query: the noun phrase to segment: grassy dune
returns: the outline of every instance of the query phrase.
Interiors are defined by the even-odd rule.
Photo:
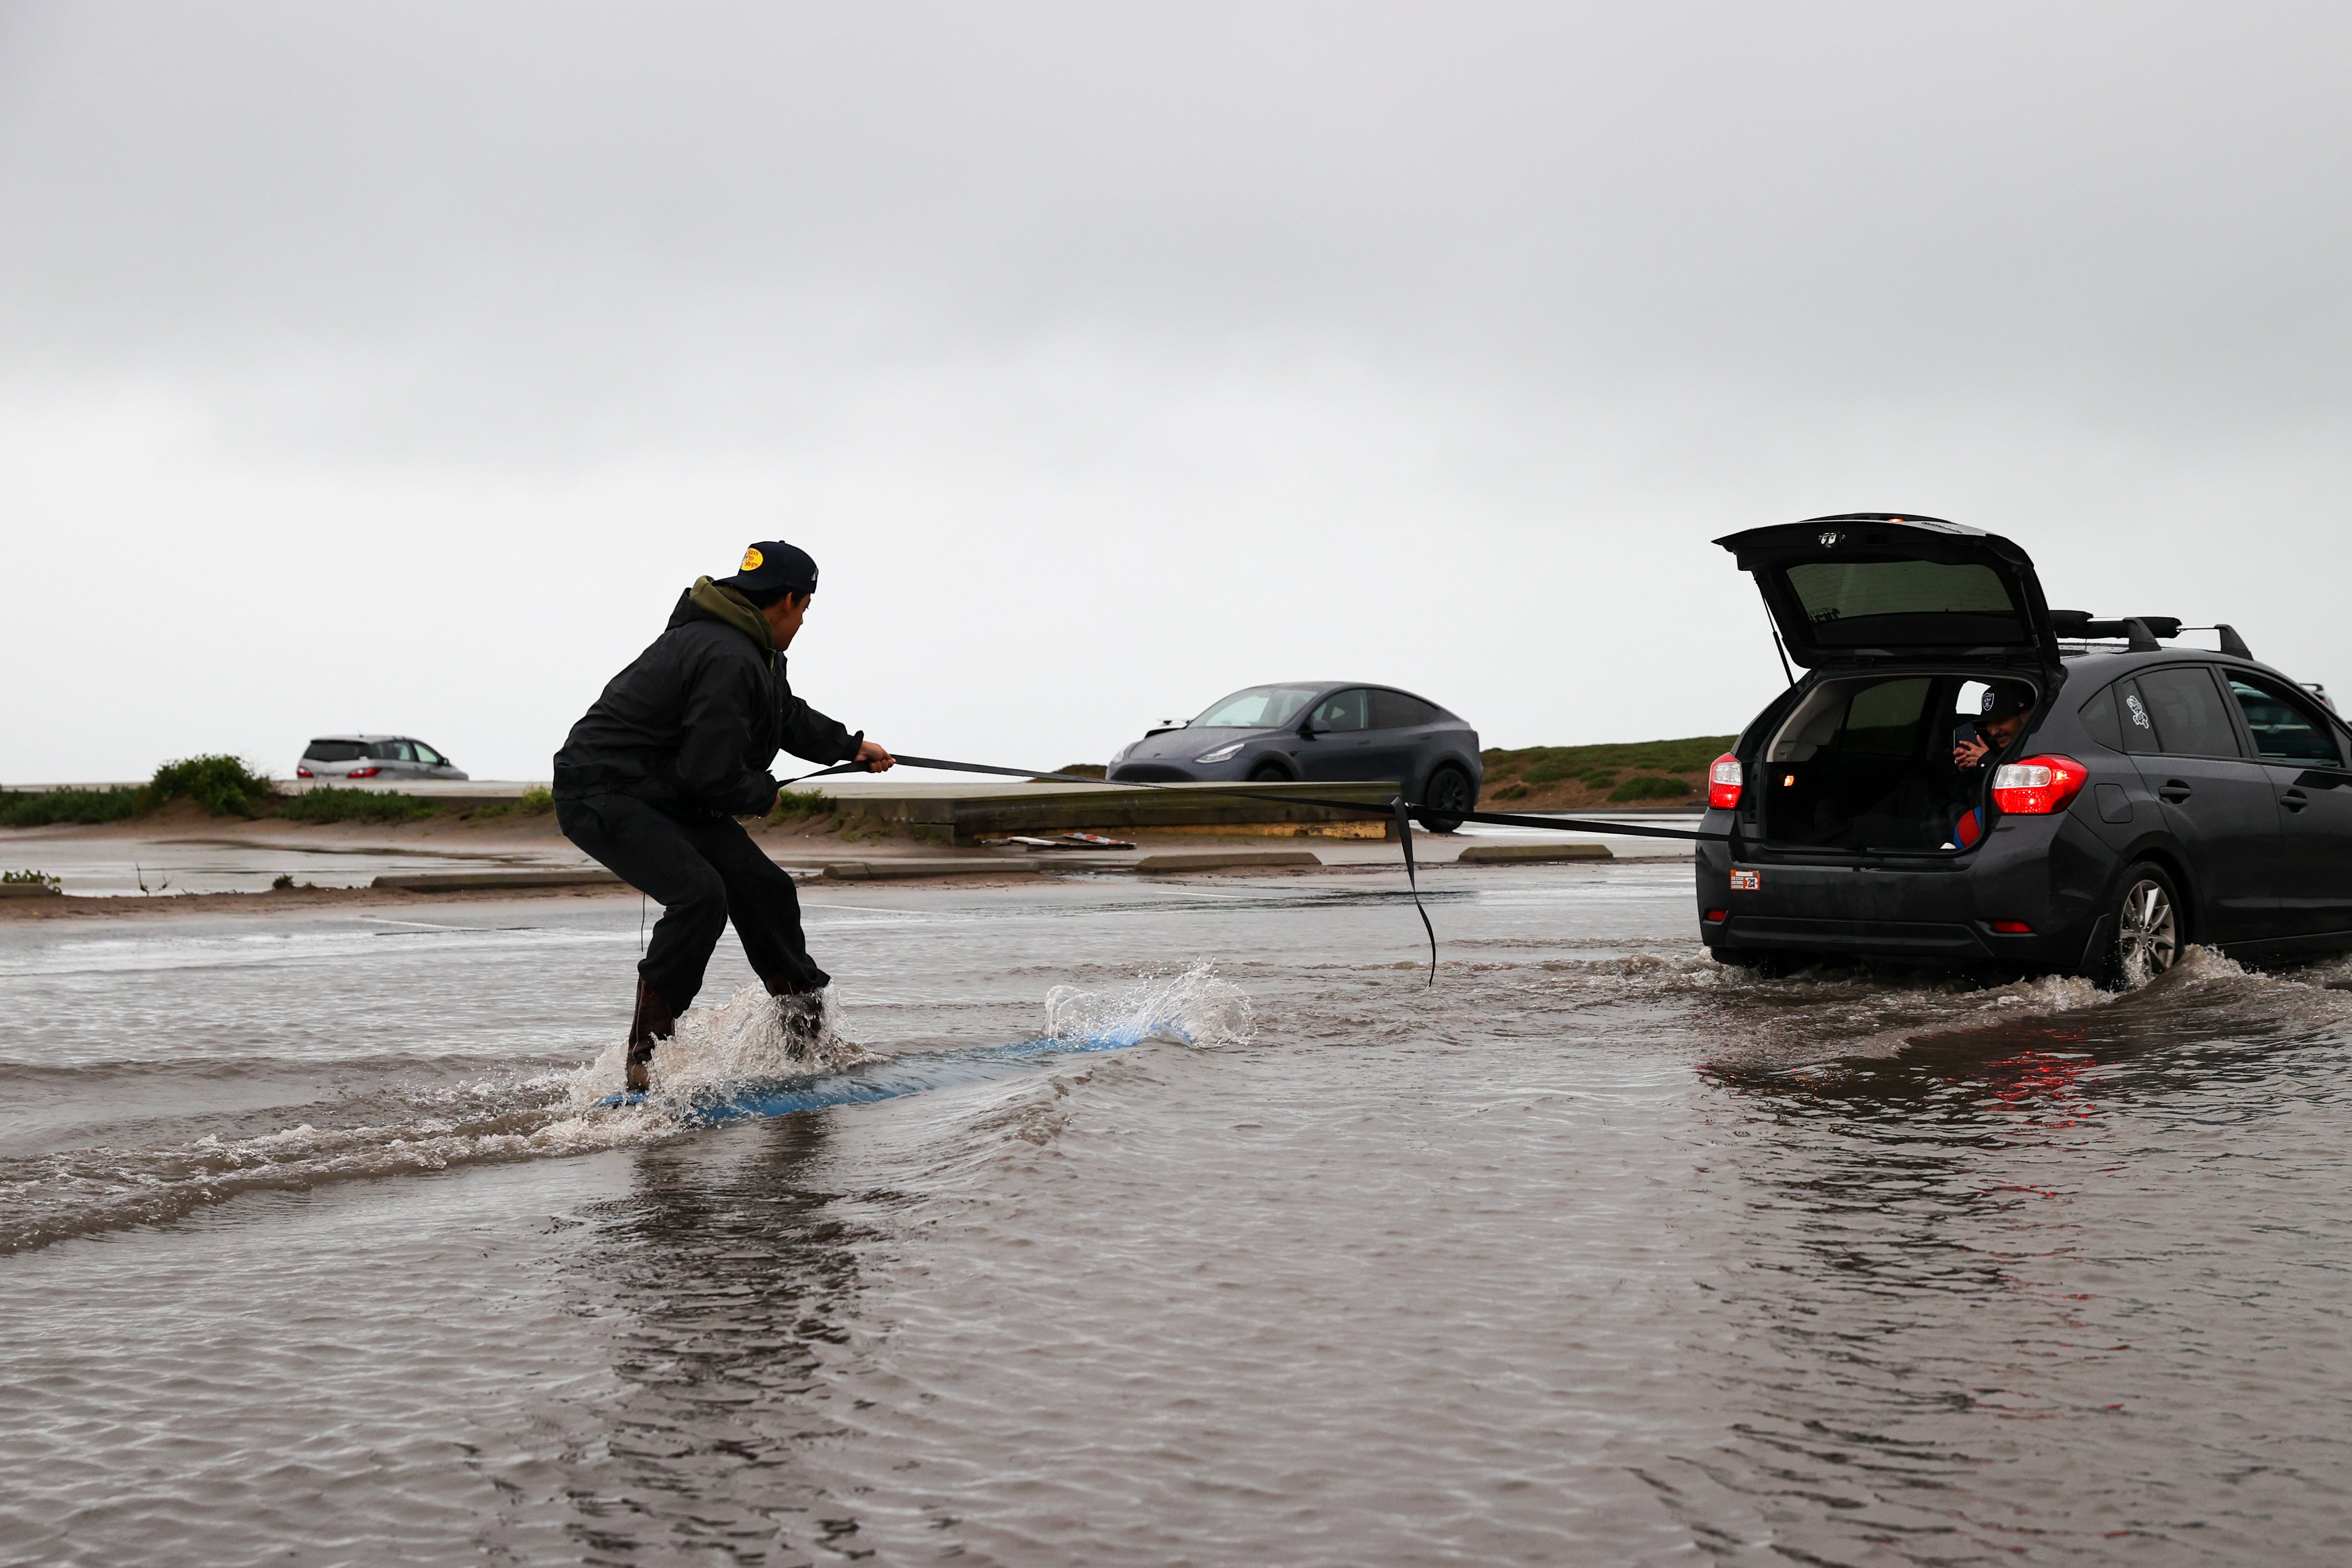
[[[1706,771],[1714,759],[1732,746],[1734,735],[1567,747],[1537,747],[1514,750],[1489,749],[1481,754],[1486,773],[1480,805],[1494,809],[1694,805],[1704,800]]]

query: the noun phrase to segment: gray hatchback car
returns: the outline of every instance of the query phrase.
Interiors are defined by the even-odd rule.
[[[1114,782],[1244,782],[1397,781],[1411,798],[1429,807],[1418,818],[1430,832],[1449,832],[1461,826],[1459,813],[1474,809],[1484,777],[1477,733],[1466,721],[1433,702],[1402,690],[1361,682],[1310,681],[1256,686],[1232,693],[1184,724],[1154,730],[1116,753],[1107,774]]]
[[[311,779],[466,780],[469,777],[433,747],[410,737],[373,734],[345,734],[316,738],[309,743],[298,767],[298,777]]]

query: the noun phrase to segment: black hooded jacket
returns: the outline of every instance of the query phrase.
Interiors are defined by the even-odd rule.
[[[765,814],[779,785],[768,769],[779,749],[824,765],[854,758],[864,739],[793,696],[786,679],[785,660],[767,645],[764,627],[739,599],[730,605],[711,596],[725,592],[699,583],[682,595],[663,634],[610,682],[554,756],[553,792],[559,800],[614,793],[629,795],[675,816],[689,819]]]

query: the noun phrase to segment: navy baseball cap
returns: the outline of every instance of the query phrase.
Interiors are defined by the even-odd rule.
[[[1984,719],[1998,721],[2031,711],[2034,706],[2034,694],[2032,688],[2017,682],[1999,682],[1989,685],[1981,702],[1981,715]]]
[[[738,574],[717,580],[719,585],[740,590],[765,592],[780,589],[798,594],[814,594],[818,576],[817,565],[808,553],[782,541],[757,542],[747,548]]]

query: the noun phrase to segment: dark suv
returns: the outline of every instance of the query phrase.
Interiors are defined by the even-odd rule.
[[[1926,959],[2133,982],[2168,966],[2190,942],[2254,959],[2352,948],[2352,731],[2302,685],[2255,660],[2232,628],[2215,626],[2223,653],[2162,646],[2181,625],[2155,616],[2106,621],[2048,608],[2029,556],[2009,540],[1933,519],[1858,513],[1741,532],[1718,541],[1758,582],[1789,658],[1804,668],[1713,766],[1705,826],[1732,838],[1700,844],[1696,880],[1703,938],[1720,960],[1749,963],[1834,956]],[[1963,770],[1952,754],[1987,689],[2031,692],[2034,706],[2012,742]]]

